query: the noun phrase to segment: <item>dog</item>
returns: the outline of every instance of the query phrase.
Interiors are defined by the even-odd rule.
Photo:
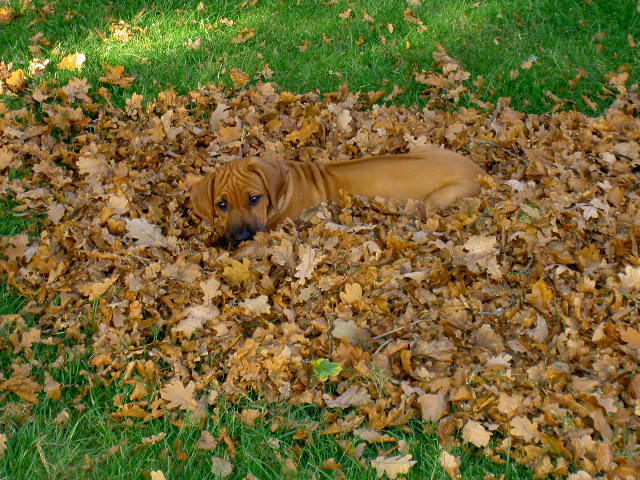
[[[323,164],[308,162],[286,161],[275,155],[237,159],[216,168],[191,188],[191,205],[197,215],[213,224],[216,217],[223,222],[226,240],[232,245],[252,239],[257,232],[273,229],[288,218],[295,219],[305,210],[325,201],[336,201],[340,191],[372,198],[378,196],[406,201],[410,199],[422,200],[427,208],[443,209],[463,197],[477,196],[481,189],[476,179],[485,172],[469,159],[455,152],[435,147],[421,147],[409,153],[374,156],[356,160]]]

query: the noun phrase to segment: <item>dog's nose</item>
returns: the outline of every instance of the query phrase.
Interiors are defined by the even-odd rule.
[[[248,228],[244,227],[233,231],[231,237],[233,241],[238,243],[243,241],[252,240],[254,236],[255,232]]]

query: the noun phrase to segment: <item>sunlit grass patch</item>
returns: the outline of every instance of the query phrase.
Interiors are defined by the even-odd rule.
[[[123,65],[125,73],[136,78],[128,90],[106,84],[117,102],[134,91],[150,97],[171,86],[180,94],[210,82],[230,86],[229,69],[241,68],[251,79],[271,80],[292,91],[334,91],[345,81],[352,90],[393,90],[393,84],[405,89],[395,100],[404,103],[425,103],[421,85],[413,80],[414,72],[434,67],[432,53],[439,42],[471,75],[484,77],[483,95],[487,101],[509,96],[513,107],[536,112],[551,109],[557,102],[547,92],[562,100],[564,107],[590,111],[592,105],[604,106],[612,97],[601,88],[607,84],[604,75],[621,67],[637,75],[640,49],[633,47],[633,35],[640,31],[640,20],[631,2],[518,1],[506,3],[495,0],[484,2],[422,2],[414,6],[389,0],[362,2],[355,6],[343,0],[324,4],[308,0],[293,3],[268,0],[257,2],[181,2],[166,0],[143,6],[133,1],[110,3],[91,2],[80,7],[67,0],[59,0],[51,8],[35,3],[22,10],[22,3],[14,2],[15,17],[0,31],[3,57],[26,71],[30,60],[35,57],[50,61],[42,76],[28,80],[34,86],[41,82],[64,83],[73,76],[85,77],[96,87],[107,66]],[[80,52],[87,57],[80,71],[68,72],[55,68],[65,55]]]

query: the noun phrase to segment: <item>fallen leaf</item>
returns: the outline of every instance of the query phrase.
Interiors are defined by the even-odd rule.
[[[471,420],[469,420],[462,429],[462,437],[465,442],[470,443],[479,448],[487,446],[492,435],[478,422]]]
[[[451,479],[456,479],[460,478],[460,472],[459,470],[461,462],[459,458],[454,456],[443,450],[440,455],[439,460],[440,465]]]
[[[220,478],[224,478],[228,476],[232,473],[233,469],[233,465],[226,459],[220,458],[212,455],[211,462],[212,462],[211,471],[215,476]]]
[[[76,52],[77,53],[70,54],[64,57],[56,66],[56,68],[69,71],[80,70],[82,67],[87,57],[82,53]]]
[[[371,460],[371,465],[376,471],[378,479],[386,475],[390,479],[394,479],[400,475],[408,473],[410,468],[418,462],[413,461],[411,455],[405,455],[403,456],[397,456],[387,457],[379,456]]]
[[[197,403],[194,397],[195,389],[195,385],[192,381],[185,387],[180,380],[176,380],[171,383],[165,384],[160,390],[161,397],[168,402],[167,409],[177,409],[195,411]]]

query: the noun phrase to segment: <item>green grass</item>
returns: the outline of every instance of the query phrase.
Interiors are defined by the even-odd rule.
[[[124,65],[125,73],[137,77],[128,93],[117,87],[109,87],[117,103],[134,91],[150,97],[170,86],[182,93],[211,82],[230,85],[228,69],[241,68],[252,79],[267,63],[273,72],[271,80],[290,90],[300,92],[318,89],[323,92],[336,90],[345,81],[352,90],[391,90],[394,84],[408,88],[396,101],[407,104],[424,103],[423,86],[412,80],[413,72],[434,67],[432,54],[438,42],[472,74],[470,80],[481,74],[485,81],[481,98],[494,101],[501,96],[511,97],[513,108],[534,112],[548,111],[555,103],[545,95],[547,91],[567,101],[566,107],[590,111],[581,96],[587,96],[601,108],[611,102],[611,96],[603,93],[604,75],[626,64],[633,79],[638,73],[640,47],[631,48],[626,35],[633,34],[640,43],[640,17],[632,0],[602,0],[590,2],[570,0],[458,1],[444,2],[425,0],[413,9],[413,15],[422,21],[426,29],[419,33],[417,26],[402,19],[407,3],[390,0],[370,0],[351,4],[342,0],[328,6],[316,1],[282,2],[278,0],[263,0],[240,9],[240,1],[203,2],[204,8],[198,9],[198,1],[116,2],[84,2],[80,8],[71,0],[50,2],[56,11],[50,15],[37,0],[22,11],[22,1],[11,0],[17,16],[0,30],[1,58],[25,69],[33,55],[29,51],[29,38],[40,32],[51,45],[41,45],[38,58],[51,60],[43,76],[28,81],[33,87],[41,82],[63,83],[73,76],[85,77],[96,87],[106,65]],[[78,51],[87,56],[81,73],[56,70],[55,66],[63,56]],[[111,38],[108,25],[121,20],[138,29],[127,43]],[[242,29],[253,29],[256,35],[244,43],[231,43]],[[567,83],[575,77],[580,68],[585,74],[574,87]],[[190,49],[184,43],[201,39],[200,48]],[[518,68],[525,60],[534,60],[529,70]],[[347,20],[338,16],[350,7],[352,15]],[[220,22],[224,17],[236,23],[230,26]],[[364,11],[374,20],[363,22]],[[322,32],[332,41],[330,45],[323,41]],[[305,52],[297,48],[309,41]],[[517,78],[511,79],[511,71],[518,71]],[[103,42],[97,31],[108,37]]]

